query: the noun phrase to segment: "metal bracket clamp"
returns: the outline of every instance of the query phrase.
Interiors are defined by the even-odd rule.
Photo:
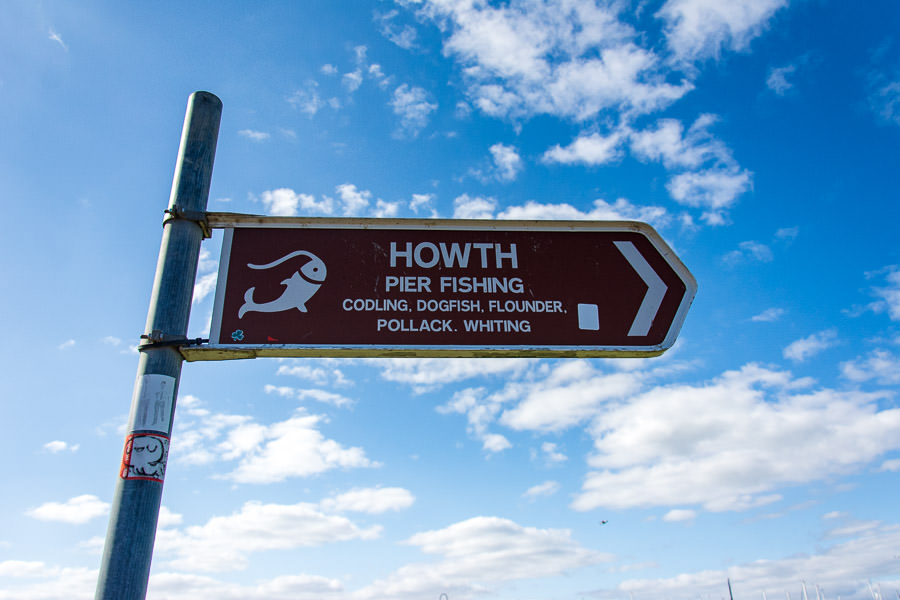
[[[159,330],[154,330],[147,334],[140,335],[141,340],[147,341],[138,345],[138,351],[143,351],[147,349],[160,347],[173,346],[200,346],[205,343],[209,342],[209,339],[197,338],[191,339],[181,336],[176,336],[164,333]]]
[[[194,211],[184,210],[176,207],[167,209],[163,212],[167,215],[164,219],[163,225],[172,220],[179,219],[193,222],[199,226],[202,231],[203,239],[209,239],[213,235],[207,217],[206,211]]]

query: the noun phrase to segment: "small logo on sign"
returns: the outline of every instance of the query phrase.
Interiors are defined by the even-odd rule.
[[[305,304],[318,290],[325,279],[327,271],[324,262],[312,253],[300,250],[289,253],[276,261],[263,265],[247,264],[251,269],[269,269],[298,256],[303,256],[311,259],[290,277],[280,282],[286,288],[280,297],[270,302],[262,303],[256,303],[253,299],[255,287],[250,287],[244,294],[244,303],[238,311],[238,317],[242,318],[247,312],[279,312],[292,309],[296,309],[302,312],[308,312]]]

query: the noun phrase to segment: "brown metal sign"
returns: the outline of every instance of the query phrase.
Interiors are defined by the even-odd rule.
[[[255,222],[236,222],[225,231],[209,347],[182,349],[189,360],[253,356],[650,356],[660,354],[673,344],[697,289],[692,275],[651,227],[639,222],[605,222],[330,219],[278,219],[271,222],[259,217]]]

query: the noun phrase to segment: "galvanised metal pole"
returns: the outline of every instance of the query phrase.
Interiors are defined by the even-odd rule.
[[[205,217],[222,107],[222,103],[215,95],[205,92],[196,92],[189,97],[169,204],[163,226],[163,234],[132,401],[128,428],[95,597],[99,599],[131,600],[145,599],[147,588],[182,361],[178,346],[187,343],[186,335],[201,241],[208,233]]]

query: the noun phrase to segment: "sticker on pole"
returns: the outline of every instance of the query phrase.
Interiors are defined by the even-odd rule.
[[[145,374],[139,377],[135,385],[132,403],[132,413],[130,421],[132,430],[147,430],[156,431],[164,434],[168,433],[174,404],[176,381],[174,377],[156,374]]]
[[[249,356],[647,356],[658,355],[673,345],[696,291],[695,279],[650,225],[636,222],[522,222],[433,220],[319,219],[258,219],[253,224],[237,222],[225,230],[209,346],[181,350],[190,361]]]
[[[162,483],[164,479],[169,447],[169,438],[164,435],[134,433],[127,436],[125,444],[120,472],[120,478],[127,480],[150,480]]]

